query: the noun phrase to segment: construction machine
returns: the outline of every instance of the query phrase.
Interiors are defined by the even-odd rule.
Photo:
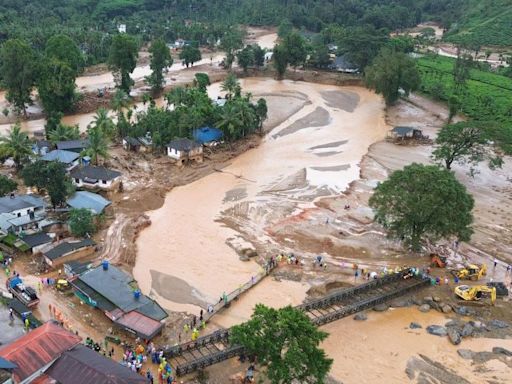
[[[445,268],[446,266],[447,257],[438,255],[439,254],[432,253],[431,255],[430,253],[431,261],[431,267]]]
[[[58,279],[55,286],[56,286],[56,289],[60,291],[64,291],[70,288],[71,287],[68,281],[64,279]]]
[[[457,271],[450,271],[453,275],[461,280],[469,279],[468,280],[476,281],[482,278],[487,272],[487,268],[486,264],[477,265],[473,264],[469,264],[464,268]]]
[[[464,300],[469,301],[478,301],[485,298],[490,298],[492,306],[495,304],[496,298],[496,287],[489,287],[485,285],[471,286],[466,285],[462,285],[456,287],[454,291],[457,296]]]

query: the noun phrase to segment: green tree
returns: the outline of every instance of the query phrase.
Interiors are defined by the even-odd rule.
[[[423,243],[428,240],[434,242],[441,238],[455,236],[462,241],[468,241],[473,233],[471,226],[473,220],[472,211],[474,204],[472,196],[467,192],[465,187],[457,181],[453,173],[445,169],[430,165],[423,165],[414,163],[401,170],[393,172],[388,179],[377,186],[374,194],[370,199],[369,204],[375,211],[375,219],[387,229],[390,237],[400,240],[417,252]]]
[[[31,103],[31,92],[36,80],[37,74],[35,55],[32,49],[26,42],[16,39],[12,39],[6,41],[2,46],[0,53],[0,70],[3,87],[7,90],[6,98],[13,106],[18,113],[22,111],[26,114],[26,104]]]
[[[266,101],[264,98],[260,98],[257,102],[255,109],[256,114],[258,118],[258,127],[261,132],[263,126],[263,122],[267,119],[268,115],[268,109]]]
[[[416,67],[415,61],[402,52],[398,52],[385,48],[381,52],[375,59],[372,65],[366,69],[365,78],[365,82],[367,86],[373,89],[378,93],[383,95],[387,105],[390,105],[397,101],[400,95],[399,90],[402,89],[407,96],[411,91],[418,89],[421,81],[419,73]]]
[[[466,85],[467,80],[470,78],[470,70],[473,65],[472,59],[471,55],[467,54],[462,54],[459,48],[457,54],[457,58],[454,65],[453,70],[453,76],[455,91],[456,93],[461,91]]]
[[[313,67],[320,68],[325,68],[330,64],[331,60],[328,48],[326,45],[320,45],[316,47],[315,48],[309,62]]]
[[[54,59],[66,64],[73,70],[75,76],[80,73],[81,69],[82,69],[84,60],[81,52],[77,45],[69,36],[61,34],[57,34],[48,39],[45,50],[45,56],[50,59]]]
[[[96,114],[93,119],[93,126],[98,129],[102,132],[105,137],[111,138],[115,135],[116,131],[116,127],[112,119],[109,115],[109,111],[104,108],[99,108],[96,112]]]
[[[287,51],[282,44],[274,45],[272,60],[273,60],[273,64],[277,72],[278,79],[282,79],[286,71],[289,62],[288,57]]]
[[[454,95],[451,95],[448,101],[449,112],[448,119],[448,124],[450,124],[451,123],[453,119],[460,110],[462,105],[458,97]]]
[[[134,83],[130,76],[136,66],[138,55],[138,46],[136,40],[132,37],[126,34],[118,34],[113,37],[108,60],[109,68],[112,70],[117,87],[129,94],[131,87]]]
[[[503,161],[502,154],[507,145],[512,145],[510,138],[506,142],[502,142],[498,137],[494,138],[493,133],[500,130],[496,123],[475,121],[465,121],[452,124],[445,125],[439,132],[435,142],[436,146],[432,154],[434,161],[443,163],[447,169],[451,169],[452,164],[456,162],[460,164],[470,164],[472,174],[476,165],[482,161],[488,159],[490,168],[501,167]]]
[[[60,123],[53,130],[48,133],[48,139],[54,144],[60,141],[75,140],[80,138],[79,127],[78,125],[70,126]]]
[[[278,28],[278,37],[282,39],[286,38],[287,36],[293,32],[293,24],[287,19],[283,19],[279,25]]]
[[[350,62],[357,66],[362,71],[370,64],[379,53],[382,47],[386,44],[389,39],[388,32],[384,29],[377,29],[373,26],[357,26],[346,28],[343,32],[340,39],[337,43],[338,45],[339,53],[347,55]]]
[[[222,82],[221,86],[221,90],[227,93],[226,98],[230,98],[239,94],[240,94],[241,89],[240,84],[237,78],[233,73],[229,73],[225,80]]]
[[[182,50],[180,53],[179,57],[183,62],[186,66],[188,68],[189,66],[193,66],[194,63],[200,61],[202,57],[199,48],[196,47],[191,45],[186,45]]]
[[[15,164],[17,168],[20,168],[23,163],[28,160],[29,157],[32,152],[32,146],[30,141],[26,133],[21,132],[21,127],[19,123],[16,123],[6,136],[0,137],[0,141],[3,153],[7,155],[12,157]]]
[[[265,52],[258,44],[254,44],[253,43],[252,48],[254,59],[254,65],[257,67],[261,67],[264,65],[265,59]]]
[[[68,225],[71,232],[74,236],[83,237],[93,235],[96,231],[96,227],[94,221],[94,215],[90,210],[83,208],[79,209],[73,209],[69,212],[69,216]]]
[[[234,52],[239,49],[243,47],[243,44],[245,33],[244,31],[238,28],[231,28],[225,32],[221,39],[220,48],[226,52],[226,57],[224,61],[225,65],[225,68],[230,69],[232,65],[234,58]]]
[[[303,37],[298,33],[292,32],[283,39],[283,45],[287,55],[287,59],[288,63],[296,69],[300,65],[304,64],[307,56],[307,50],[306,43]]]
[[[207,73],[196,73],[194,77],[194,85],[200,90],[206,94],[207,88],[211,83],[210,84],[210,79]]]
[[[241,50],[236,54],[238,65],[243,69],[244,73],[247,73],[248,67],[254,65],[254,54],[253,50],[250,45],[245,47],[245,48]]]
[[[89,147],[84,150],[84,155],[90,156],[93,163],[98,165],[100,156],[105,159],[109,157],[108,150],[108,140],[106,135],[100,127],[96,125],[92,125],[94,126],[88,128]]]
[[[77,99],[75,79],[77,72],[64,62],[54,58],[46,58],[42,63],[37,82],[38,93],[45,112],[49,115],[61,112],[67,112],[73,110]]]
[[[48,192],[53,208],[64,204],[67,198],[71,193],[72,188],[71,183],[67,175],[65,166],[63,163],[52,161],[45,166],[46,181],[44,189]]]
[[[330,369],[333,360],[328,358],[323,350],[319,348],[320,343],[327,337],[327,333],[320,330],[313,324],[304,312],[289,306],[279,309],[270,308],[258,303],[250,320],[242,324],[232,327],[230,335],[230,342],[235,345],[242,345],[249,355],[255,355],[259,363],[266,368],[264,373],[272,384],[299,383],[323,383]]]
[[[3,175],[0,175],[0,196],[4,196],[16,190],[18,185],[17,185],[16,181],[13,180]]]
[[[170,51],[162,37],[153,41],[149,49],[150,57],[150,67],[152,71],[151,75],[147,77],[146,81],[152,88],[152,90],[156,92],[161,90],[165,84],[165,80],[163,74],[163,70],[173,65],[173,60],[171,56]]]

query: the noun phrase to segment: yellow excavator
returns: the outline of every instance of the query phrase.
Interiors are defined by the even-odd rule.
[[[482,278],[487,272],[487,268],[486,264],[477,265],[473,264],[469,264],[464,268],[457,271],[451,271],[452,274],[462,280],[468,279],[469,280],[476,281]]]
[[[495,304],[496,298],[496,287],[489,287],[485,285],[471,286],[466,285],[462,285],[456,287],[454,291],[456,295],[464,300],[469,301],[478,301],[485,298],[490,298],[492,306]]]

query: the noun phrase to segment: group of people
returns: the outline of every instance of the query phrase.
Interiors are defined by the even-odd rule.
[[[206,327],[206,322],[204,318],[204,313],[202,309],[201,309],[199,314],[199,318],[194,315],[190,323],[185,323],[183,326],[183,330],[186,336],[191,331],[191,340],[194,341],[199,337],[199,330],[202,329],[204,330]],[[181,332],[178,336],[178,342],[181,343]],[[221,297],[221,300],[228,300],[223,297]]]

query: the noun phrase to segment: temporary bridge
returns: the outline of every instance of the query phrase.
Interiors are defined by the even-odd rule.
[[[348,289],[339,290],[317,299],[311,300],[296,307],[304,311],[315,325],[320,326],[370,308],[413,291],[429,285],[431,278],[424,276],[414,276],[407,278],[409,270],[391,274]],[[192,341],[177,345],[164,350],[164,355],[169,359],[175,371],[176,375],[181,376],[220,362],[244,353],[244,347],[236,345],[231,345],[229,341],[230,329],[222,329]]]

